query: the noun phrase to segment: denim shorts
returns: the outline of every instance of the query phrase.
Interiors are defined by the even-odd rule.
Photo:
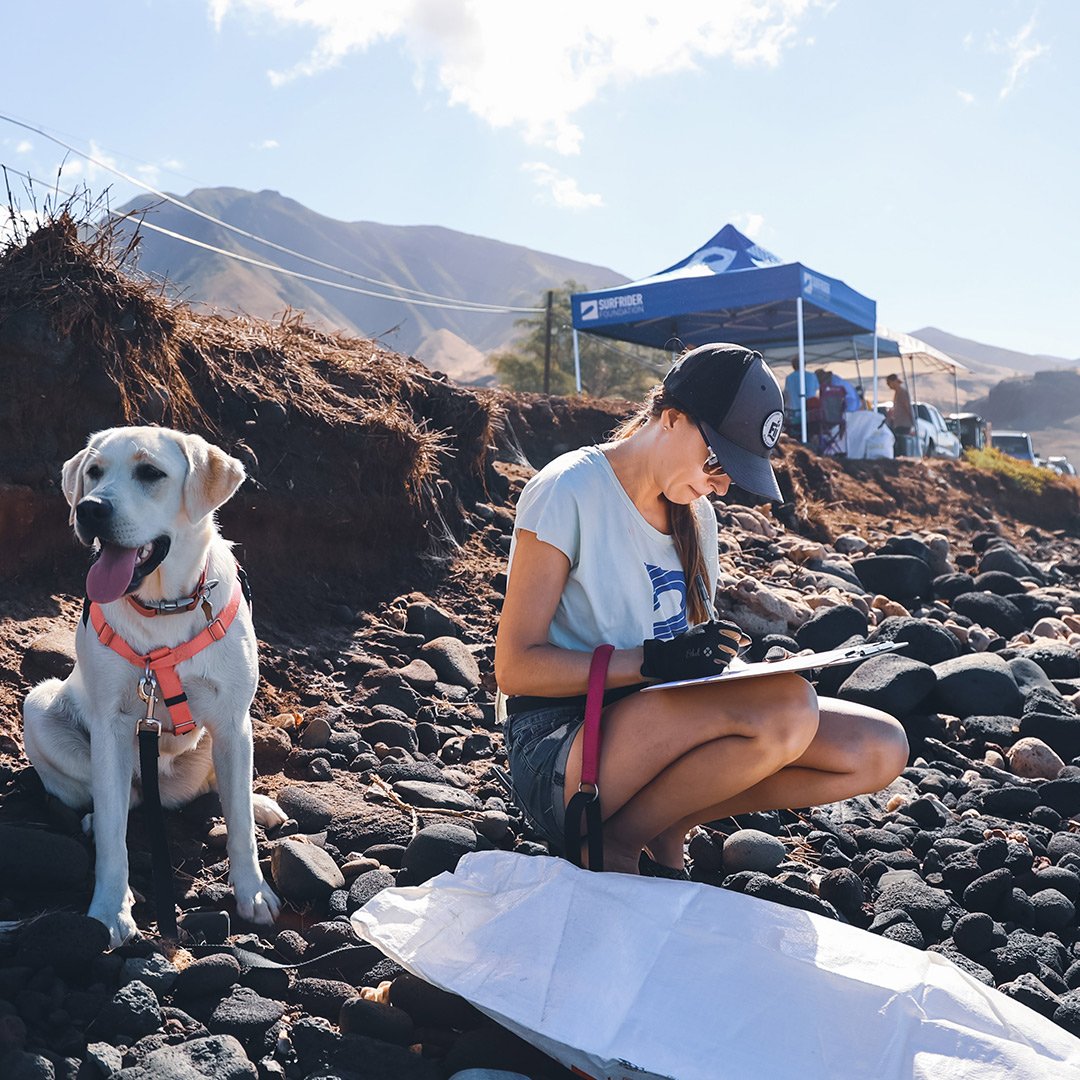
[[[566,764],[573,739],[584,722],[584,705],[560,705],[530,710],[507,716],[504,722],[504,739],[515,797],[531,823],[548,841],[554,852],[562,852],[565,815],[565,778]]]

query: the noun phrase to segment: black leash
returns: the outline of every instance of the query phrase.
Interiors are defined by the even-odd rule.
[[[159,935],[174,940],[178,937],[173,884],[173,872],[159,788],[158,761],[161,724],[153,715],[157,697],[157,682],[149,670],[140,682],[139,693],[147,705],[146,714],[137,725],[139,748],[140,772],[143,795],[144,818],[150,842],[154,899]]]

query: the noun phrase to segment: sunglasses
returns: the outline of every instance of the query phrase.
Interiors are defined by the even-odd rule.
[[[709,452],[709,453],[702,467],[703,471],[708,475],[714,477],[722,477],[728,475],[726,470],[717,457],[715,451],[713,451],[703,428],[700,422],[695,422]]]

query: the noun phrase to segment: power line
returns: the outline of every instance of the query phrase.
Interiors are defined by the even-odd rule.
[[[429,301],[441,301],[445,304],[426,303],[422,306],[453,306],[454,310],[488,311],[494,313],[535,313],[545,310],[541,308],[487,304],[447,297],[376,279],[336,266],[259,236],[207,213],[173,196],[154,188],[135,177],[50,134],[39,127],[0,113],[0,119],[44,138],[157,197],[225,229],[258,243],[347,277],[425,298]],[[331,282],[279,268],[283,272],[292,273],[307,280],[334,286]],[[388,299],[402,299],[357,289],[351,289],[364,295],[379,296]],[[275,266],[250,260],[256,265]],[[409,302],[420,304],[424,302],[418,300]],[[202,242],[190,241],[203,247]],[[168,231],[157,226],[157,231]]]
[[[493,308],[480,309],[452,302],[418,299],[387,294],[317,277],[215,246],[147,221],[142,217],[138,227],[146,228],[207,251],[260,268],[313,283],[353,293],[410,305],[477,313],[502,313],[522,311],[541,311],[545,309]],[[26,172],[4,165],[0,165],[4,170],[70,198],[77,196]],[[125,220],[132,216],[130,212],[125,214],[106,207],[107,214],[120,220]]]

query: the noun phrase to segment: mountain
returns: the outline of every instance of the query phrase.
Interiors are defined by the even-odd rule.
[[[273,263],[300,274],[342,282],[355,292],[320,284],[197,247],[147,228],[142,233],[137,267],[145,273],[170,281],[189,302],[270,319],[290,309],[305,311],[309,321],[326,328],[379,339],[399,353],[413,355],[461,382],[490,382],[492,373],[483,355],[504,347],[515,338],[521,313],[460,311],[415,294],[415,302],[402,302],[365,294],[393,292],[385,286],[349,278],[253,241],[168,202],[141,196],[120,208],[119,213],[145,213],[150,224],[259,262]],[[436,226],[395,226],[363,221],[346,223],[321,215],[274,191],[251,192],[234,188],[197,189],[178,199],[209,215],[308,256],[378,282],[391,282],[435,296],[513,307],[536,307],[544,291],[572,280],[590,288],[603,288],[629,280],[610,269]]]
[[[1027,373],[1054,368],[1080,366],[1080,358],[1070,359],[1040,354],[1028,354],[991,345],[960,337],[934,327],[926,327],[911,331],[912,335],[939,349],[978,372],[989,374],[1003,373],[998,378],[1007,377],[1020,373]]]

